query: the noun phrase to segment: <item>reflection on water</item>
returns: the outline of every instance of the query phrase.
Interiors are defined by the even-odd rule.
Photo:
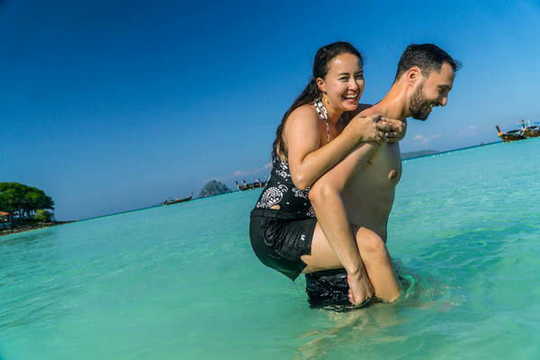
[[[407,162],[390,223],[389,247],[403,281],[403,297],[393,305],[377,304],[347,314],[308,309],[303,279],[294,284],[260,263],[252,253],[247,234],[249,212],[260,192],[256,191],[230,194],[176,206],[149,209],[0,238],[0,360],[93,360],[97,358],[120,360],[161,359],[329,359],[463,359],[498,358],[500,354],[522,359],[539,358],[540,291],[537,287],[539,241],[540,185],[533,165],[524,167],[511,160],[520,157],[520,163],[535,164],[540,141],[498,145]]]
[[[394,304],[375,304],[366,308],[344,313],[319,310],[328,320],[324,327],[319,325],[299,336],[303,343],[297,348],[295,359],[351,359],[361,355],[365,359],[377,358],[386,352],[393,353],[385,347],[395,345],[403,348],[403,343],[412,343],[422,348],[429,340],[419,339],[419,335],[434,327],[434,320],[444,321],[444,329],[462,328],[464,321],[485,321],[493,315],[489,312],[475,311],[488,303],[497,302],[498,299],[480,298],[476,296],[479,284],[483,284],[483,291],[490,292],[494,286],[493,271],[508,259],[509,255],[505,250],[517,240],[516,234],[529,234],[533,236],[538,233],[536,227],[519,224],[511,224],[505,227],[468,231],[443,237],[425,247],[423,251],[405,264],[398,259],[393,263],[400,276],[402,291],[402,297]],[[429,358],[438,356],[436,349],[427,349],[424,355]],[[442,332],[431,338],[440,341],[450,335]],[[407,348],[402,355],[406,354],[412,348]],[[350,349],[349,354],[343,349]]]
[[[53,240],[55,232],[51,229],[43,229],[41,230],[36,230],[19,234],[9,235],[4,236],[0,237],[0,249],[5,250],[5,247],[17,246],[21,246],[22,248],[34,246],[36,245],[40,247],[48,246],[52,246],[51,242],[45,239]]]
[[[375,304],[365,308],[345,313],[327,312],[328,319],[332,325],[324,329],[313,330],[302,335],[301,338],[309,340],[299,347],[296,356],[297,359],[322,359],[336,350],[348,345],[359,346],[357,347],[380,344],[387,344],[402,341],[405,337],[384,334],[387,328],[394,327],[400,324],[399,309],[397,305]]]
[[[42,320],[55,318],[58,314],[57,302],[59,293],[63,290],[63,285],[56,278],[60,272],[58,265],[58,259],[54,244],[55,232],[48,229],[29,232],[15,236],[10,235],[0,239],[0,251],[2,255],[0,278],[0,284],[6,291],[0,299],[0,329],[23,326]]]
[[[323,328],[313,329],[300,336],[305,341],[298,349],[296,359],[324,359],[332,352],[349,344],[359,347],[371,345],[386,344],[403,341],[406,337],[402,335],[389,334],[387,330],[402,324],[407,318],[400,315],[400,311],[407,307],[423,307],[429,303],[425,295],[420,293],[417,278],[409,269],[397,260],[394,265],[399,277],[401,288],[401,298],[394,304],[375,303],[367,307],[346,312],[339,312],[323,309],[318,311],[327,316],[329,325]]]

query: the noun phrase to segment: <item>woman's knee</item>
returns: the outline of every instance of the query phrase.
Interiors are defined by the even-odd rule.
[[[310,202],[314,205],[320,204],[324,204],[327,199],[335,196],[338,192],[336,188],[330,184],[326,182],[321,182],[319,181],[312,186],[310,190],[308,195]]]

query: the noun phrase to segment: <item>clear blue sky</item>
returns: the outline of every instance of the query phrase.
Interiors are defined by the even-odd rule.
[[[400,53],[410,43],[435,42],[465,64],[457,78],[447,108],[434,110],[428,122],[411,121],[407,138],[402,143],[402,152],[427,149],[443,150],[496,140],[495,123],[505,128],[515,127],[520,119],[540,121],[538,101],[540,5],[537,1],[343,1],[339,2],[295,1],[253,1],[202,2],[115,0],[70,1],[0,0],[0,91],[1,101],[0,181],[15,181],[42,188],[55,199],[57,219],[78,219],[152,205],[170,197],[197,194],[206,181],[216,178],[230,186],[235,179],[251,179],[264,173],[276,127],[282,115],[309,78],[313,54],[319,46],[338,40],[352,41],[365,55],[366,89],[362,102],[375,103],[390,87]]]

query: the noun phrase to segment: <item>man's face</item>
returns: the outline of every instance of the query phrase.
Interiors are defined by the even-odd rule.
[[[439,72],[432,70],[428,76],[423,78],[416,89],[411,96],[409,103],[409,110],[412,117],[419,120],[426,120],[434,106],[445,106],[448,101],[448,96],[453,84],[454,78],[454,72],[451,66],[447,63],[443,63]]]

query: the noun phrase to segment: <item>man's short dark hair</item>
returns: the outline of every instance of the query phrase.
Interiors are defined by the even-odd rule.
[[[424,76],[428,76],[430,72],[434,70],[439,71],[445,62],[449,64],[455,72],[461,67],[461,64],[450,56],[446,51],[433,44],[411,44],[404,51],[399,61],[395,81],[405,72],[412,67],[416,66],[420,68]]]

